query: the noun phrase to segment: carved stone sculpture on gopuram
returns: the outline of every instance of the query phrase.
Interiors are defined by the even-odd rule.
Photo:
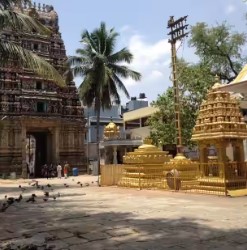
[[[1,129],[0,152],[0,173],[9,173],[14,170],[19,175],[26,176],[27,166],[28,165],[33,167],[34,176],[41,177],[41,167],[45,164],[63,164],[67,162],[73,167],[78,167],[81,171],[85,170],[84,140],[85,128],[85,121],[82,107],[73,78],[72,73],[67,74],[65,87],[60,87],[51,80],[42,78],[25,68],[18,66],[17,67],[14,61],[8,63],[5,68],[0,68],[0,109]],[[40,22],[51,30],[51,34],[42,35],[35,31],[22,33],[22,32],[9,29],[2,31],[0,35],[1,39],[16,42],[24,48],[30,50],[45,59],[55,67],[62,76],[66,70],[65,62],[67,58],[64,43],[59,30],[58,19],[58,15],[52,6],[37,4],[31,5],[24,4],[22,11],[28,15],[35,16]],[[26,150],[26,146],[31,143],[35,153],[31,154]],[[12,6],[16,12],[20,11],[17,6]]]

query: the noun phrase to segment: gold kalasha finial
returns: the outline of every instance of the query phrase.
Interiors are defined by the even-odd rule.
[[[220,78],[216,73],[215,78],[215,83],[219,83],[220,79]]]
[[[215,78],[215,82],[213,86],[212,85],[212,89],[217,89],[222,86],[221,82],[220,81],[220,77],[216,74]]]
[[[145,144],[152,145],[153,142],[151,138],[148,137],[144,139],[143,142]]]

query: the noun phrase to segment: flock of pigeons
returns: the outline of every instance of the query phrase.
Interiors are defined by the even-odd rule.
[[[54,190],[52,186],[53,185],[47,184],[46,186],[40,185],[39,186],[38,181],[33,181],[35,182],[30,182],[29,185],[39,190],[43,190],[43,196],[42,198],[44,202],[46,202],[50,199],[54,201],[59,197],[61,197],[61,193],[54,194]],[[27,189],[26,187],[22,187],[20,184],[18,187],[21,192],[22,192],[17,198],[13,197],[8,197],[8,195],[5,195],[4,200],[0,208],[0,212],[4,212],[11,206],[15,203],[20,203],[23,199],[23,194]],[[35,203],[36,201],[37,196],[34,192],[30,197],[25,200],[28,203]],[[79,181],[76,183],[81,187],[87,187],[91,185],[88,183],[82,183]],[[64,187],[69,189],[69,185],[65,183],[64,182]],[[91,184],[97,183],[99,181],[92,181]],[[74,179],[71,180],[74,181]]]

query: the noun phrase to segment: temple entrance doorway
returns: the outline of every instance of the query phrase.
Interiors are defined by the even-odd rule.
[[[26,142],[26,161],[29,167],[30,172],[31,176],[36,177],[34,178],[40,177],[38,178],[43,177],[42,174],[42,166],[45,164],[51,164],[51,137],[49,133],[47,132],[29,132],[27,133]]]

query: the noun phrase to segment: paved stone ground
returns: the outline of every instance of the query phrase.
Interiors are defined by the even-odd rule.
[[[148,250],[169,249],[197,249],[201,250],[208,249],[247,249],[247,197],[236,198],[220,197],[205,195],[175,193],[164,191],[127,189],[112,187],[97,187],[96,177],[88,176],[81,176],[67,179],[38,180],[40,185],[46,185],[50,183],[52,187],[45,187],[45,190],[50,192],[51,196],[62,194],[55,200],[51,198],[45,202],[43,192],[28,184],[28,180],[0,181],[0,205],[5,201],[5,195],[16,197],[23,193],[23,200],[10,206],[6,211],[0,213],[0,249],[64,249],[75,250],[86,249],[93,250],[112,249],[127,250],[144,249]],[[35,203],[25,202],[34,192],[37,196]],[[86,187],[78,185],[78,181],[90,184]],[[24,193],[18,186],[20,185],[25,188]],[[69,187],[64,186],[65,182]]]

